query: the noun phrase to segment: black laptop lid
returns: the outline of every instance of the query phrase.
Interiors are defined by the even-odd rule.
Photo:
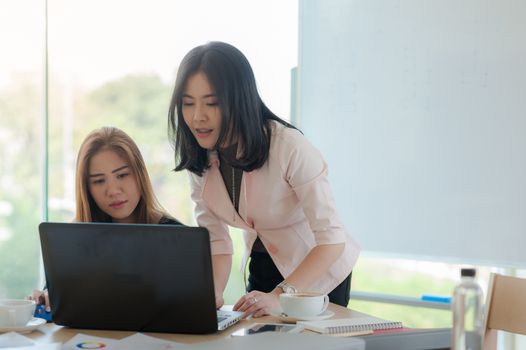
[[[57,324],[77,328],[110,329],[182,333],[210,333],[217,331],[217,323],[209,238],[208,231],[203,228],[169,225],[113,224],[93,223],[41,223],[39,227],[43,258],[52,311],[52,319]]]

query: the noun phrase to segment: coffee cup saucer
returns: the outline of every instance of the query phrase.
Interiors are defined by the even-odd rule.
[[[0,326],[0,333],[10,332],[27,333],[37,329],[48,322],[45,319],[33,317],[25,326],[20,326],[4,327]]]
[[[322,320],[330,318],[334,316],[334,312],[329,310],[326,310],[322,313],[318,315],[306,317],[295,317],[289,316],[279,310],[273,310],[270,314],[285,323],[295,323],[298,321],[315,321]]]

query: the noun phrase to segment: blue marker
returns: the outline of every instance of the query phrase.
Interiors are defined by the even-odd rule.
[[[51,312],[46,311],[45,309],[45,305],[41,304],[38,304],[35,309],[34,316],[35,317],[44,319],[49,322],[51,322],[52,321]]]
[[[436,302],[440,303],[451,304],[451,300],[452,300],[451,296],[445,296],[431,295],[427,295],[425,294],[421,296],[421,300],[423,301]]]

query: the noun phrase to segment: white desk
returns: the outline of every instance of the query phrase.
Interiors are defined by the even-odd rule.
[[[39,342],[48,343],[56,342],[65,343],[78,333],[82,333],[90,335],[108,338],[119,339],[132,335],[137,332],[125,331],[93,330],[81,329],[77,329],[59,326],[52,323],[49,323],[31,333],[25,335]],[[237,324],[223,331],[212,334],[202,335],[179,334],[163,333],[143,333],[145,334],[172,341],[188,344],[216,340],[230,337],[231,333],[241,328],[254,323],[264,322],[273,323],[281,323],[280,320],[272,316],[266,316],[260,318],[248,320],[242,320]],[[365,314],[333,304],[329,304],[329,310],[335,312],[334,318],[344,318],[365,316]]]
[[[404,330],[403,332],[383,333],[361,337],[366,341],[366,350],[424,350],[449,349],[450,330],[446,329],[428,330],[416,329],[414,330]],[[137,332],[125,331],[91,330],[67,328],[50,323],[42,327],[38,330],[25,335],[39,342],[46,343],[58,342],[64,343],[79,333],[106,338],[120,339],[131,335]],[[243,320],[226,330],[212,334],[202,335],[179,334],[163,333],[143,333],[145,334],[163,339],[185,344],[194,344],[229,338],[232,333],[241,328],[254,323],[266,322],[271,323],[281,323],[280,320],[272,316],[267,316],[249,320]],[[334,318],[347,318],[367,316],[366,314],[333,304],[329,304],[329,309],[335,313]],[[315,333],[307,331],[306,333],[316,334]]]

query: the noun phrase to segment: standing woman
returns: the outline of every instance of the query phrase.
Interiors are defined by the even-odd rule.
[[[169,134],[175,150],[176,171],[188,169],[197,223],[210,231],[217,308],[223,305],[223,294],[231,268],[233,248],[227,225],[244,229],[245,252],[242,267],[250,259],[247,293],[234,305],[234,309],[259,317],[279,308],[279,294],[284,292],[305,291],[329,293],[330,302],[348,306],[351,272],[359,254],[359,247],[343,226],[336,211],[335,204],[327,178],[327,166],[321,155],[296,128],[273,114],[259,96],[253,71],[246,57],[236,47],[220,42],[212,42],[192,49],[183,59],[179,68],[169,111]]]

